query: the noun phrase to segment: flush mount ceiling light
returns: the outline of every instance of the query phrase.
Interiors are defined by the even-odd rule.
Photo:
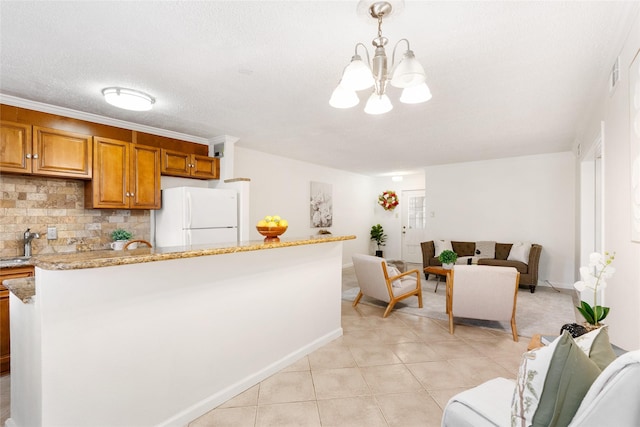
[[[365,45],[358,42],[355,47],[355,53],[350,63],[344,70],[340,83],[332,94],[329,102],[332,107],[339,108],[349,108],[359,104],[359,98],[355,92],[373,87],[373,91],[366,104],[364,111],[369,114],[382,114],[390,111],[393,107],[389,98],[386,94],[387,84],[403,89],[400,99],[401,102],[411,104],[426,102],[432,97],[426,82],[426,75],[422,66],[416,59],[407,39],[400,39],[394,47],[392,57],[391,73],[388,73],[385,46],[388,42],[387,38],[382,36],[381,26],[383,18],[391,13],[392,7],[388,1],[381,1],[370,4],[369,11],[370,16],[378,21],[378,36],[371,41],[375,49],[373,61],[370,61],[369,53]],[[401,42],[406,42],[407,48],[399,62],[395,65],[395,55],[396,49]],[[364,62],[358,52],[358,47],[363,47],[368,61]]]
[[[150,110],[155,102],[155,98],[143,92],[131,89],[116,87],[109,87],[102,90],[102,93],[106,101],[110,104],[119,108],[136,111],[145,111]]]

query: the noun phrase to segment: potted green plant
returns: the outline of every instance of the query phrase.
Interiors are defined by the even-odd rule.
[[[112,249],[117,250],[122,250],[124,246],[132,237],[132,233],[126,230],[120,228],[115,230],[111,233],[111,237],[113,241],[110,245]]]
[[[439,260],[442,264],[443,268],[447,269],[451,269],[455,263],[458,257],[456,253],[451,250],[446,250],[442,251],[438,258]]]
[[[376,243],[377,249],[375,255],[379,257],[383,257],[383,251],[381,250],[381,246],[384,246],[387,238],[387,236],[384,232],[383,227],[379,224],[375,224],[377,225],[372,226],[370,233],[370,239]]]
[[[593,292],[593,306],[582,299],[580,306],[576,307],[586,320],[585,326],[587,330],[595,329],[601,326],[600,321],[604,320],[609,313],[610,308],[598,305],[598,291],[605,289],[607,285],[606,280],[612,277],[615,272],[615,268],[610,266],[615,258],[615,253],[604,252],[604,255],[599,253],[591,253],[589,259],[589,265],[580,268],[581,281],[576,282],[574,286],[578,291],[582,292],[586,290]]]

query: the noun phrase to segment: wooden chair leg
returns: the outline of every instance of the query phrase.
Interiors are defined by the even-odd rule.
[[[390,301],[383,315],[383,318],[386,318],[390,313],[394,306],[397,301],[395,300],[391,300],[393,301]]]
[[[454,335],[454,330],[453,315],[451,311],[451,309],[448,314],[449,318],[449,330],[450,334]]]
[[[421,290],[420,289],[417,293],[417,295],[419,303],[419,308],[423,308],[423,299]]]
[[[512,318],[511,320],[511,324],[513,339],[517,343],[519,339],[518,338],[517,329],[516,325],[515,318]]]
[[[363,295],[362,291],[360,291],[353,303],[352,306],[354,307],[358,306],[357,305],[361,299]]]

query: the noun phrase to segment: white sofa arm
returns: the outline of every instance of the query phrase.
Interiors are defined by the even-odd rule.
[[[480,385],[460,393],[450,399],[443,412],[442,427],[511,427],[511,403],[515,386],[515,381],[503,378],[495,378]]]

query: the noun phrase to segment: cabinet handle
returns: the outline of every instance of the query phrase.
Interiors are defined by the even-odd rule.
[[[38,154],[37,153],[33,155],[33,159],[38,159]]]
[[[126,192],[126,197],[130,197],[130,193],[128,192]]]
[[[32,157],[31,154],[27,153],[29,154],[26,154],[26,158],[29,159],[33,158]]]
[[[134,195],[136,194],[132,193],[131,192],[130,197],[134,197]]]

